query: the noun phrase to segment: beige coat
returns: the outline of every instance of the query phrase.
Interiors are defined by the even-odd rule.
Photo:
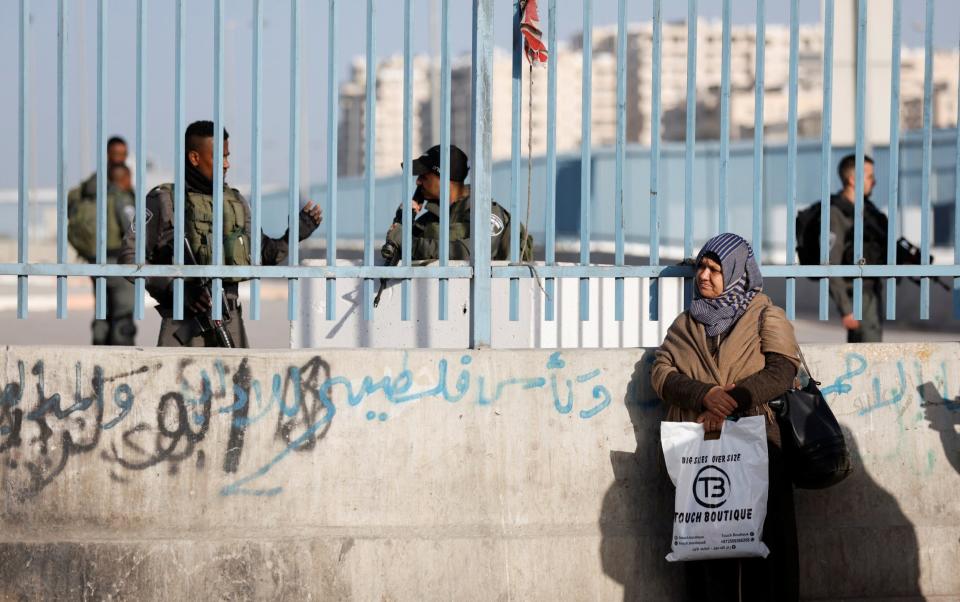
[[[767,295],[760,293],[753,300],[745,312],[733,326],[721,343],[717,358],[711,353],[704,326],[692,318],[689,312],[683,312],[672,324],[663,343],[657,352],[651,374],[652,387],[661,396],[663,384],[671,373],[678,372],[696,380],[713,385],[735,384],[766,367],[764,353],[773,352],[789,357],[797,367],[801,365],[792,324],[787,320],[784,310],[773,304]],[[779,444],[779,431],[772,413],[765,403],[748,410],[747,415],[766,414],[768,437]],[[704,409],[686,410],[671,405],[667,416],[668,420],[694,421]]]

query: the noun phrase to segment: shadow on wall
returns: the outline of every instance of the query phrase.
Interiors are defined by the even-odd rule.
[[[650,368],[654,359],[654,350],[647,350],[635,367],[624,401],[632,423],[637,444],[635,452],[615,451],[610,452],[614,482],[604,496],[599,521],[601,535],[600,556],[604,572],[624,587],[624,601],[649,600],[675,600],[682,598],[683,572],[678,563],[668,563],[664,558],[669,550],[672,527],[670,519],[674,505],[674,490],[665,471],[661,469],[659,427],[664,410],[650,384]]]
[[[960,423],[960,397],[953,400],[945,399],[931,381],[920,385],[917,389],[923,404],[926,419],[930,422],[930,428],[938,432],[944,451],[945,455],[953,469],[960,473],[960,436],[956,428]]]
[[[904,514],[894,496],[877,484],[866,470],[855,440],[848,431],[845,433],[851,454],[853,473],[844,481],[826,490],[796,490],[796,505],[799,544],[801,599],[879,598],[905,600],[921,600],[918,541],[913,526]]]
[[[801,595],[803,599],[878,598],[921,599],[919,553],[916,532],[892,494],[876,483],[867,471],[855,440],[847,431],[854,471],[847,480],[823,491],[796,490],[796,506],[800,552]],[[674,490],[661,464],[659,426],[665,410],[650,386],[650,368],[654,359],[654,350],[647,350],[635,367],[624,401],[632,423],[637,445],[635,452],[610,451],[614,482],[604,496],[599,521],[601,535],[600,556],[604,573],[624,586],[624,602],[640,600],[677,600],[685,597],[683,563],[669,563],[664,559],[669,547]],[[932,385],[920,387],[931,426],[940,433],[945,451],[955,469],[960,473],[960,438],[953,429],[960,420],[960,403],[943,399]]]

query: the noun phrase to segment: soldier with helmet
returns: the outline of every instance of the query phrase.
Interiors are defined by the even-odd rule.
[[[417,186],[412,205],[412,243],[411,256],[413,260],[429,260],[439,258],[440,228],[440,209],[439,202],[441,190],[440,167],[440,148],[437,144],[412,162],[412,172],[417,178]],[[472,204],[470,200],[470,186],[464,183],[469,171],[469,163],[467,155],[455,145],[450,145],[450,158],[449,259],[469,259],[471,251],[470,214]],[[508,260],[510,253],[510,239],[511,217],[508,211],[492,201],[490,218],[491,230],[491,259],[496,260]],[[403,209],[401,205],[388,232],[381,254],[388,263],[394,263],[401,256]],[[527,262],[533,259],[532,239],[521,224],[521,260]]]

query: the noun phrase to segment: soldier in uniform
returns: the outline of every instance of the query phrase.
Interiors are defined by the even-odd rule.
[[[125,165],[128,157],[128,148],[125,139],[119,136],[113,136],[108,139],[107,146],[107,162],[108,176],[110,168],[117,165]],[[83,197],[96,199],[97,190],[97,173],[93,172],[89,177],[80,184],[80,190]]]
[[[115,136],[109,139],[107,145],[107,230],[106,235],[107,263],[116,263],[121,249],[123,234],[132,221],[134,213],[134,192],[130,171],[126,165],[127,145],[123,138]],[[134,288],[130,282],[120,277],[107,277],[106,282],[106,318],[102,320],[94,319],[91,326],[93,345],[134,345],[137,329],[133,318],[134,302]],[[80,256],[91,263],[96,261],[96,219],[97,173],[95,172],[68,194],[68,238]]]
[[[417,178],[417,186],[412,205],[412,244],[411,255],[413,260],[429,260],[439,258],[440,221],[440,146],[434,146],[412,162],[412,172]],[[471,251],[470,226],[470,187],[464,184],[469,171],[468,156],[456,145],[450,145],[450,159],[449,258],[456,260],[469,259]],[[492,202],[490,219],[491,229],[491,255],[493,260],[507,260],[510,256],[510,239],[511,215],[496,202]],[[401,204],[386,237],[386,241],[380,253],[388,263],[394,263],[401,257],[403,209]],[[521,223],[521,261],[531,261],[533,257],[532,240]]]
[[[853,280],[849,278],[831,278],[829,282],[829,293],[840,313],[849,343],[882,342],[882,307],[883,303],[882,280],[877,278],[864,278],[862,290],[862,320],[855,320],[853,313]],[[856,184],[855,155],[851,154],[841,160],[837,170],[844,188],[830,198],[830,243],[829,262],[834,265],[853,265],[855,190]],[[863,198],[863,256],[866,264],[886,264],[886,238],[888,222],[887,217],[871,202],[870,197],[876,182],[872,157],[864,156]]]
[[[184,210],[185,262],[209,266],[213,256],[213,170],[218,167],[213,155],[215,125],[210,121],[197,121],[188,126],[184,139],[186,153]],[[223,345],[220,334],[210,325],[211,294],[206,282],[201,279],[186,279],[184,289],[184,320],[173,320],[173,277],[151,277],[146,280],[147,291],[158,301],[157,310],[162,316],[158,346],[214,347]],[[225,265],[250,265],[251,210],[248,203],[237,190],[226,185],[226,173],[229,167],[229,135],[224,129],[222,167],[224,174],[223,205],[223,256]],[[174,186],[168,183],[154,188],[146,198],[145,252],[147,264],[171,264],[174,254]],[[223,293],[225,309],[223,327],[236,347],[249,347],[238,296],[238,279],[223,278]],[[278,265],[286,260],[289,247],[288,232],[276,239],[261,234],[261,264]],[[322,220],[320,207],[308,201],[299,214],[299,236],[301,241],[310,236]],[[130,228],[124,238],[121,263],[135,263],[136,231]]]

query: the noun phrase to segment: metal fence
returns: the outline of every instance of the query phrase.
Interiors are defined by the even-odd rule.
[[[27,317],[29,276],[57,276],[57,318],[66,318],[66,278],[91,275],[96,281],[96,317],[106,317],[106,276],[136,278],[136,319],[144,317],[144,277],[174,276],[174,318],[183,317],[184,277],[212,277],[214,319],[221,316],[222,277],[251,279],[251,318],[259,319],[261,278],[287,278],[289,319],[295,318],[299,278],[325,279],[327,320],[335,319],[337,278],[363,278],[363,318],[372,321],[375,280],[388,277],[402,279],[402,319],[411,319],[410,278],[437,279],[439,288],[437,316],[446,320],[448,279],[467,278],[471,285],[471,343],[476,348],[491,344],[491,279],[510,279],[510,320],[517,320],[519,279],[540,278],[545,282],[545,318],[553,319],[556,278],[580,279],[580,320],[589,319],[589,278],[615,279],[615,316],[624,319],[624,278],[651,278],[648,315],[657,319],[658,278],[693,276],[691,266],[661,263],[661,94],[662,0],[650,0],[653,9],[652,142],[649,152],[649,191],[625,199],[627,1],[618,0],[617,47],[617,128],[614,177],[613,265],[591,263],[592,216],[591,79],[593,0],[583,0],[583,66],[580,180],[579,259],[576,265],[557,265],[557,63],[551,59],[547,68],[547,140],[543,205],[544,257],[530,266],[520,262],[519,228],[512,228],[510,263],[492,264],[489,237],[473,236],[470,265],[449,266],[449,153],[441,152],[440,257],[436,265],[414,266],[411,255],[412,225],[405,219],[400,266],[376,266],[374,208],[375,84],[377,0],[366,0],[366,118],[362,265],[337,265],[338,205],[337,161],[339,0],[328,0],[327,172],[330,176],[324,205],[326,265],[301,266],[296,244],[291,246],[286,266],[259,266],[262,201],[261,170],[262,40],[265,0],[253,0],[252,94],[251,150],[252,266],[223,266],[222,171],[214,169],[213,265],[184,265],[184,149],[178,141],[175,160],[174,265],[144,265],[145,189],[138,185],[136,199],[137,265],[108,265],[106,243],[107,207],[105,101],[107,86],[107,0],[97,0],[97,262],[75,265],[67,262],[66,102],[69,92],[64,74],[69,0],[58,0],[57,179],[57,263],[31,263],[28,256],[28,131],[30,120],[45,117],[32,113],[29,95],[29,0],[19,0],[19,131],[18,262],[0,265],[0,275],[18,276],[18,318]],[[821,266],[799,266],[790,251],[783,265],[762,264],[763,276],[786,279],[788,316],[795,317],[795,278],[819,277],[820,319],[828,317],[828,277],[854,277],[853,301],[855,318],[861,317],[863,278],[886,278],[886,318],[894,319],[896,280],[903,277],[921,278],[921,318],[929,317],[930,277],[952,277],[955,309],[960,306],[960,162],[956,163],[952,265],[930,265],[931,213],[933,0],[925,0],[925,54],[920,211],[921,265],[896,265],[899,165],[900,20],[903,1],[892,0],[893,13],[889,159],[887,265],[864,264],[863,188],[867,2],[857,2],[855,148],[857,173],[853,265],[830,265],[828,259],[835,0],[824,0],[823,113],[819,174],[822,218],[820,236]],[[492,89],[494,0],[472,0],[472,232],[486,232],[492,197]],[[696,150],[697,0],[688,0],[687,96],[682,244],[684,257],[694,256],[694,226],[704,218],[694,210]],[[290,115],[288,217],[290,240],[297,240],[300,193],[300,0],[290,0]],[[789,100],[786,178],[785,248],[795,248],[798,163],[797,119],[799,32],[799,0],[790,0]],[[760,246],[764,237],[764,142],[763,133],[765,0],[756,0],[757,26],[751,241]],[[731,0],[722,0],[721,124],[719,146],[719,185],[716,222],[720,232],[730,227],[730,106]],[[413,38],[414,1],[403,0],[404,109],[402,198],[404,212],[410,214],[412,194]],[[522,215],[520,134],[522,49],[519,0],[514,0],[511,192],[508,207],[514,216]],[[145,60],[148,37],[144,0],[137,0],[136,39],[136,173],[145,174],[146,113]],[[214,157],[223,152],[224,0],[214,0]],[[450,141],[451,73],[448,0],[440,0],[440,145],[446,150]],[[649,263],[628,266],[625,251],[624,205],[648,206]],[[176,13],[175,132],[184,132],[185,0],[172,0]],[[557,0],[540,0],[546,11],[548,49],[557,48]]]

